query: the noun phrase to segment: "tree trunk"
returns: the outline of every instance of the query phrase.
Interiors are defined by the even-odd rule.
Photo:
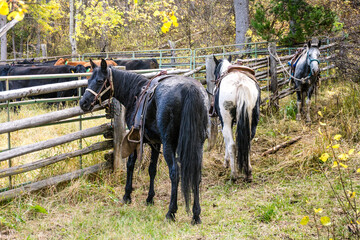
[[[1,60],[6,60],[7,58],[7,37],[6,33],[0,38],[1,42]],[[0,15],[0,27],[2,28],[6,26],[7,21],[6,16],[2,15]]]
[[[75,34],[75,26],[74,28],[75,23],[74,14],[75,16],[74,5],[74,1],[76,0],[71,0],[69,1],[70,7],[70,11],[69,28],[69,37],[71,48],[72,57],[77,55],[77,50]],[[77,60],[73,58],[72,60],[74,61]]]
[[[40,56],[41,44],[41,35],[40,28],[40,24],[37,24],[37,37],[36,52],[36,56],[38,57]]]
[[[15,38],[15,34],[13,30],[12,33],[12,38],[13,52],[13,58],[16,59],[16,49]]]
[[[108,30],[105,24],[101,27],[102,30],[100,42],[100,52],[107,52],[108,40],[107,30]],[[106,8],[107,4],[105,0],[101,1],[103,2],[103,10],[104,14],[106,12]]]
[[[238,44],[244,44],[245,42],[245,35],[249,27],[249,0],[234,0],[235,19],[236,25],[236,39],[235,43]],[[239,50],[243,49],[243,45],[238,47]]]
[[[21,35],[20,39],[19,52],[19,58],[22,58],[23,56],[23,38]]]

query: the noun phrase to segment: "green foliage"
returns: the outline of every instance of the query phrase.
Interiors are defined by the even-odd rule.
[[[296,101],[295,100],[291,100],[288,104],[286,104],[282,110],[284,111],[284,116],[285,116],[290,119],[294,120],[296,119],[297,109]]]
[[[47,210],[41,206],[39,205],[30,205],[29,208],[29,210],[39,213],[41,213],[48,214]]]
[[[275,219],[278,213],[277,205],[275,203],[271,203],[271,204],[264,205],[257,207],[256,212],[257,217],[259,221],[266,223],[269,223]]]
[[[267,8],[261,3],[257,4],[257,6],[254,18],[251,23],[255,30],[263,39],[268,41],[273,40],[279,40],[284,43],[288,44],[301,43],[311,36],[324,34],[332,29],[336,17],[335,13],[323,6],[313,6],[302,0],[284,0],[276,1],[272,0],[269,7]]]

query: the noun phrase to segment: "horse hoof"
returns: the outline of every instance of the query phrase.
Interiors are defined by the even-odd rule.
[[[166,219],[170,221],[175,222],[175,214],[173,213],[168,212],[166,215]]]
[[[297,114],[296,116],[296,120],[299,121],[301,120],[301,114]]]
[[[246,176],[244,180],[245,182],[250,183],[253,181],[253,176],[251,175],[247,176]]]
[[[234,183],[238,180],[238,177],[233,175],[230,176],[230,180],[233,184]]]
[[[151,199],[147,198],[146,201],[146,205],[149,206],[154,205],[154,203],[153,199]]]
[[[223,167],[227,169],[228,167],[229,169],[229,162],[224,162],[223,165]]]
[[[201,221],[201,220],[199,216],[195,217],[194,216],[191,222],[192,225],[195,225],[203,223]]]
[[[125,204],[130,204],[131,202],[131,198],[126,196],[124,196],[122,202]]]

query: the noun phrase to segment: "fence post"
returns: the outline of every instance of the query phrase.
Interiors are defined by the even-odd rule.
[[[209,106],[211,106],[212,100],[213,102],[214,97],[212,94],[214,90],[215,86],[215,77],[214,73],[215,67],[215,63],[213,59],[213,55],[206,57],[206,84],[207,82],[206,89],[207,89]],[[218,131],[218,119],[216,116],[215,118],[211,118],[209,129],[210,137],[209,135],[208,142],[208,150],[211,150],[215,145],[217,137]]]
[[[168,43],[170,47],[171,51],[171,64],[175,64],[176,62],[176,52],[173,50],[177,47],[176,46],[175,47],[176,43],[170,40],[168,40]]]
[[[119,101],[117,99],[113,98],[114,112],[114,139],[113,137],[114,145],[114,153],[113,151],[114,157],[114,166],[113,164],[114,171],[117,171],[123,169],[125,164],[124,163],[122,159],[121,152],[121,144],[124,134],[125,130],[124,125],[124,109],[121,105]]]
[[[269,47],[270,55],[269,59],[270,63],[270,68],[269,70],[271,78],[270,87],[270,88],[272,95],[270,98],[271,99],[270,102],[271,105],[275,106],[275,109],[278,110],[279,104],[279,102],[277,98],[278,92],[277,70],[276,65],[277,65],[276,60],[274,57],[276,54],[276,45],[273,41],[272,43],[269,43]]]

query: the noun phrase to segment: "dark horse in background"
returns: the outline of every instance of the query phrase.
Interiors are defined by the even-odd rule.
[[[306,121],[311,122],[310,114],[311,98],[313,92],[316,87],[320,73],[320,69],[319,67],[320,61],[318,60],[320,55],[319,47],[321,46],[321,42],[319,41],[314,42],[308,41],[306,49],[304,52],[299,58],[295,67],[294,76],[294,81],[297,97],[297,105],[298,111],[297,116],[297,120],[301,120],[301,115],[304,114],[306,115]],[[306,97],[306,102],[307,108],[304,112],[304,103]]]
[[[112,60],[115,62],[120,66],[125,66],[126,68],[126,70],[132,70],[149,69],[158,69],[159,67],[159,65],[156,59],[141,59],[135,60],[131,59],[129,60]]]
[[[154,181],[161,144],[163,144],[163,154],[168,166],[171,183],[171,198],[166,219],[175,220],[175,214],[178,208],[177,199],[178,184],[180,179],[187,210],[188,210],[191,190],[193,194],[192,224],[197,224],[201,222],[200,217],[199,186],[201,179],[203,144],[207,136],[208,116],[207,96],[205,90],[200,83],[191,78],[180,76],[172,76],[159,82],[149,103],[145,116],[145,123],[144,142],[150,143],[151,151],[151,161],[149,166],[150,186],[146,202],[152,205],[154,194]],[[111,95],[126,107],[125,119],[129,130],[134,124],[134,117],[139,97],[143,88],[149,84],[149,80],[141,75],[108,67],[103,59],[99,68],[91,61],[94,71],[88,82],[88,88],[85,92],[80,102],[80,107],[85,111],[91,111],[101,94],[107,100]],[[137,155],[136,149],[129,157],[127,163],[127,180],[123,199],[125,203],[131,203],[132,181],[134,168]],[[107,88],[113,81],[113,94],[106,92],[102,91]]]
[[[228,168],[230,160],[231,174],[231,178],[235,180],[238,178],[238,171],[245,173],[245,181],[252,182],[252,168],[250,162],[250,147],[251,141],[255,135],[260,113],[260,106],[261,96],[259,86],[254,76],[253,70],[243,67],[244,70],[239,69],[238,66],[231,65],[231,55],[229,59],[217,60],[214,55],[214,60],[216,65],[214,74],[217,84],[214,92],[215,100],[214,106],[217,114],[220,119],[222,127],[222,131],[225,142],[225,156],[224,165]],[[236,124],[236,145],[233,139],[233,125]],[[245,70],[251,70],[251,75]]]

